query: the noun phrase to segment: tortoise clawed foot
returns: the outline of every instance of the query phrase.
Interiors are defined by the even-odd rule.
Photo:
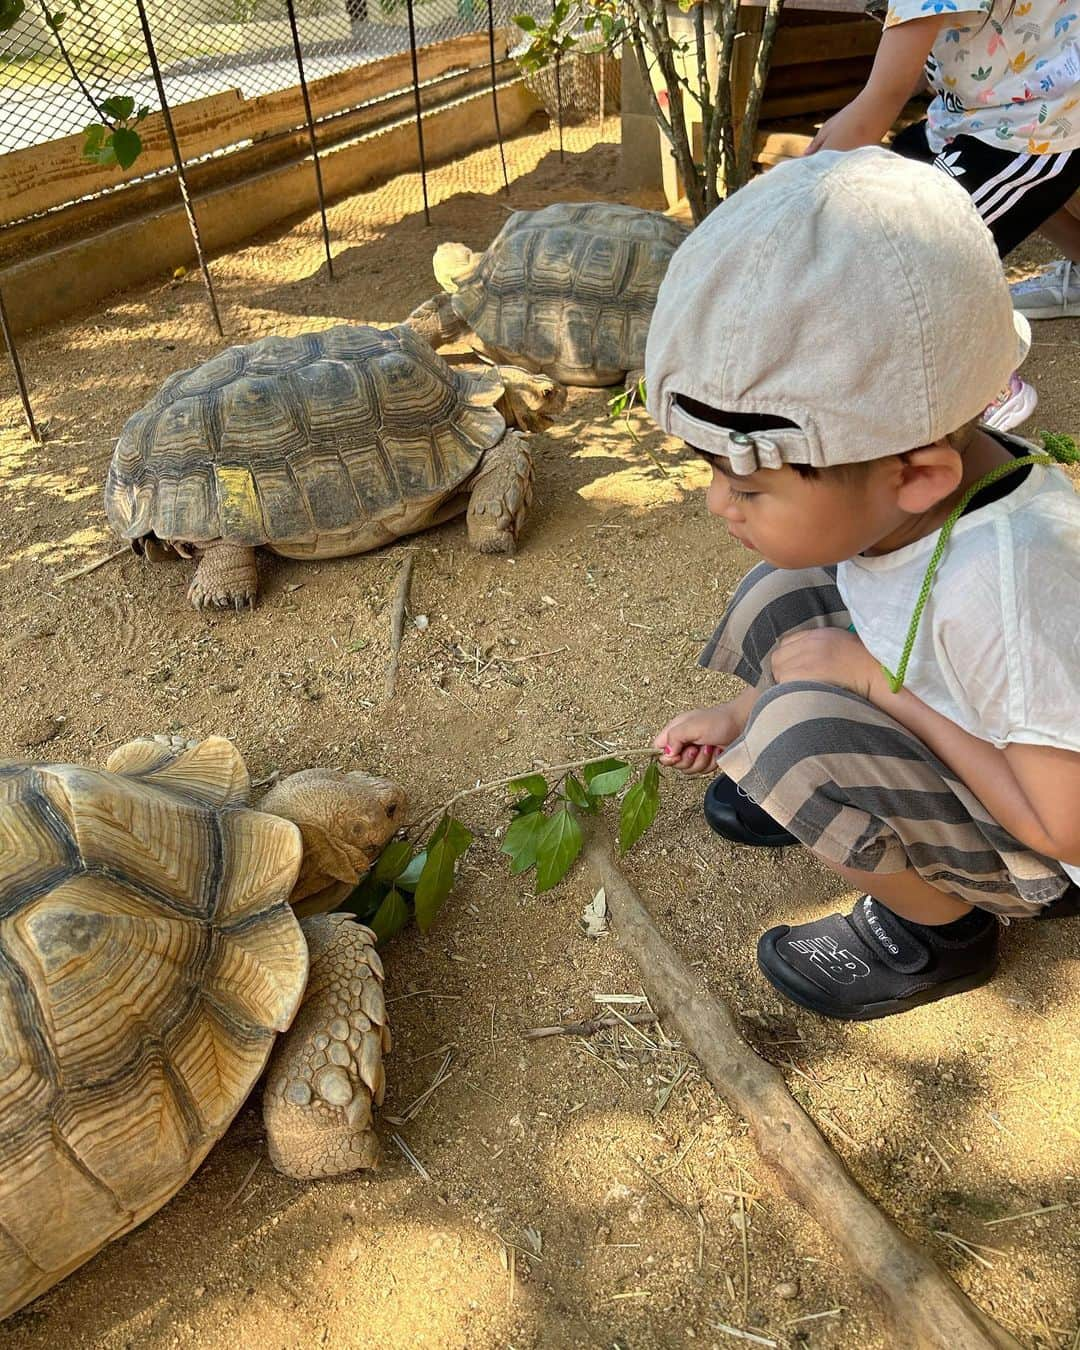
[[[233,609],[238,612],[253,606],[258,590],[258,579],[254,550],[247,546],[224,543],[217,543],[207,548],[203,554],[189,588],[188,597],[193,607],[200,610],[213,609]]]

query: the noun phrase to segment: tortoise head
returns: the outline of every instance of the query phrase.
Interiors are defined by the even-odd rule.
[[[331,908],[360,881],[401,824],[407,801],[404,791],[395,782],[363,773],[316,768],[292,774],[273,787],[257,809],[290,820],[299,827],[305,853],[291,902],[305,901],[303,913]]]
[[[500,365],[495,368],[503,387],[503,395],[496,405],[509,425],[527,432],[540,432],[550,426],[564,408],[567,400],[567,392],[564,386],[542,373],[536,373],[514,366]]]
[[[443,290],[449,294],[454,294],[479,263],[483,255],[472,250],[460,243],[444,243],[437,248],[433,260],[433,268],[436,279]]]

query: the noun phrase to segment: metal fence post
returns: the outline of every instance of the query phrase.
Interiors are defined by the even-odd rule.
[[[308,87],[306,79],[294,0],[286,0],[286,4],[303,103],[305,111],[306,124],[313,161],[323,238],[329,278],[334,281],[334,275],[321,166]]]
[[[423,133],[422,107],[421,102],[414,8],[414,0],[406,0],[411,60],[417,136],[425,222],[429,227],[431,223],[427,185],[427,169]]]
[[[504,192],[509,194],[509,183],[505,152],[500,120],[496,75],[495,34],[493,0],[487,0],[488,32],[492,98],[495,130],[498,143],[504,188]]]
[[[209,306],[219,336],[224,336],[223,329],[211,278],[203,247],[184,168],[183,160],[164,86],[151,29],[143,0],[136,0],[137,9],[162,115],[172,152],[181,195],[189,226],[206,289]]]
[[[2,290],[0,290],[0,328],[13,372],[25,419],[32,439],[40,445],[43,441],[43,437],[35,420],[24,375],[5,307]]]

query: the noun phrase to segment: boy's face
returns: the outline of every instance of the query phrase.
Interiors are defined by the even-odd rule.
[[[724,459],[709,457],[713,476],[706,497],[709,512],[725,521],[731,536],[778,568],[788,569],[835,564],[872,549],[900,527],[906,515],[897,502],[895,459],[876,461],[854,473],[824,470],[813,477],[803,477],[789,465],[741,476],[731,474]]]

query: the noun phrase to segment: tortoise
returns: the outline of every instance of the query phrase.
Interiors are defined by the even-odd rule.
[[[313,769],[284,779],[255,810],[248,807],[249,776],[238,750],[222,737],[191,743],[148,737],[114,750],[104,771],[64,764],[0,764],[0,1318],[9,1315],[157,1210],[186,1182],[227,1127],[270,1059],[263,1106],[271,1160],[294,1178],[322,1176],[374,1165],[379,1147],[370,1120],[386,1085],[382,1057],[391,1047],[374,934],[345,914],[317,912],[300,922],[289,899],[322,911],[355,885],[398,825],[406,797],[395,783],[365,775]]]
[[[198,367],[173,374],[149,403],[126,422],[112,458],[105,489],[105,509],[112,529],[143,554],[200,555],[188,596],[195,608],[253,605],[259,585],[254,551],[261,547],[288,558],[320,559],[364,552],[467,511],[469,540],[480,552],[512,552],[530,501],[534,471],[526,439],[506,421],[535,430],[547,425],[565,400],[565,392],[548,379],[521,371],[492,368],[479,373],[450,366],[410,329],[342,325],[297,337],[272,337],[227,349]]]
[[[434,272],[443,292],[413,311],[406,321],[437,348],[472,330],[498,360],[513,360],[571,386],[602,387],[624,382],[632,386],[642,377],[647,333],[659,288],[673,253],[689,232],[685,226],[660,213],[610,203],[575,203],[513,213],[487,251],[479,254],[458,243],[441,244],[434,256]]]

